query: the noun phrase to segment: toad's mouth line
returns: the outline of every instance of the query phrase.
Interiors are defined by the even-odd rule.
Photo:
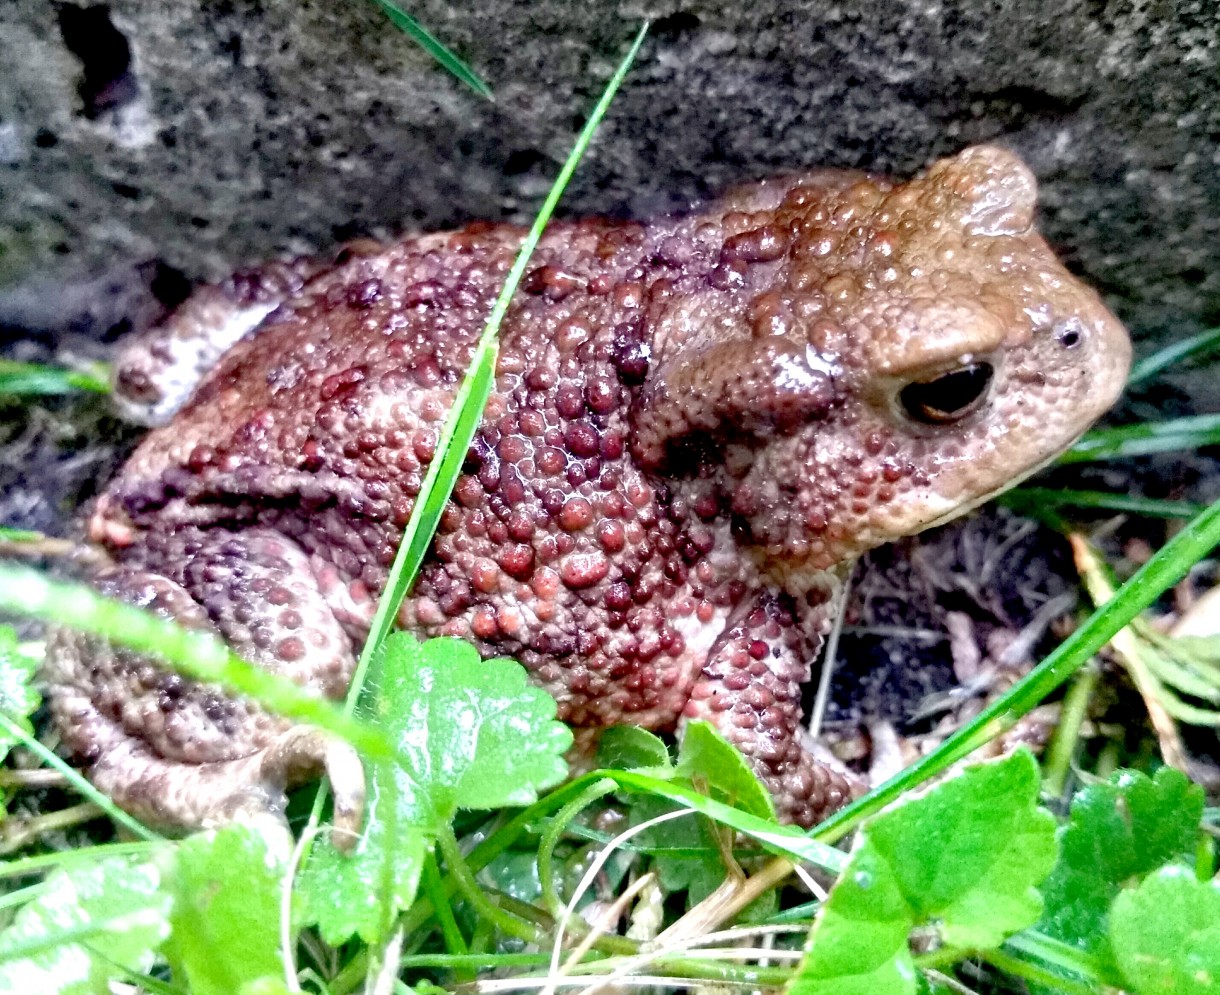
[[[1005,493],[1054,463],[1068,447],[1059,451],[1023,470],[1018,471],[1006,479],[1004,483],[990,491],[955,506],[948,511],[919,526],[915,531],[919,532],[945,525],[979,507],[1001,494]],[[1081,437],[1077,436],[1072,445]]]

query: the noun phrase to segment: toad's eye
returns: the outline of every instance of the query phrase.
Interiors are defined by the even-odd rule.
[[[993,366],[979,361],[939,375],[929,380],[912,382],[901,390],[899,398],[906,413],[917,422],[934,425],[953,423],[963,418],[978,408],[984,400],[993,377]]]

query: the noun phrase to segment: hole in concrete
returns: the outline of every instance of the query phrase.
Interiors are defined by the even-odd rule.
[[[95,119],[105,112],[125,105],[137,97],[138,87],[131,69],[131,50],[126,37],[111,21],[110,7],[104,3],[80,8],[63,2],[56,7],[60,32],[65,45],[81,62],[83,72],[78,87],[85,117]]]
[[[664,16],[654,21],[650,33],[652,37],[671,42],[681,39],[699,29],[702,23],[700,17],[689,11],[680,10]]]
[[[182,271],[161,261],[156,261],[149,286],[156,300],[167,309],[173,309],[183,302],[189,295],[192,289],[192,283]]]
[[[355,221],[349,221],[331,226],[331,241],[337,243],[347,242],[360,237],[367,237],[367,233],[360,223]]]
[[[527,148],[512,151],[504,162],[503,173],[509,176],[515,176],[530,172],[540,167],[546,166],[549,162],[548,158],[537,149]]]

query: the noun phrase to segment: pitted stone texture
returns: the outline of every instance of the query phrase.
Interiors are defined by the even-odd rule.
[[[1032,226],[1034,178],[1009,151],[975,146],[906,183],[858,173],[815,171],[741,188],[695,213],[641,224],[594,221],[555,225],[545,235],[503,324],[494,389],[431,551],[399,619],[411,631],[471,638],[485,656],[514,656],[557,701],[560,718],[580,728],[627,722],[666,731],[693,715],[710,719],[744,751],[788,817],[807,825],[847,798],[848,786],[814,760],[799,736],[800,692],[830,621],[830,608],[846,565],[868,548],[953,517],[1045,463],[1075,439],[1121,390],[1131,356],[1126,334],[1093,292],[1065,272]],[[139,602],[153,585],[167,610],[218,628],[241,653],[338,698],[437,443],[439,428],[524,232],[483,223],[354,255],[307,281],[225,354],[170,424],[151,433],[100,499],[88,528],[129,574],[119,592]],[[168,738],[158,712],[143,730],[138,717],[161,706],[156,674],[141,660],[114,669],[72,640],[58,641],[51,682],[63,716],[97,695],[110,739],[118,710],[124,733],[191,778],[193,759],[178,727]],[[210,760],[234,722],[233,756],[273,749],[277,741],[248,708],[204,702],[199,751]],[[107,768],[107,784],[124,803],[184,823],[199,815],[154,798],[137,765],[127,779]],[[72,742],[90,759],[89,729],[75,728]],[[200,330],[193,316],[166,331]]]

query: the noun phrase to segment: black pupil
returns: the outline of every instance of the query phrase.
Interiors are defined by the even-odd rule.
[[[908,384],[900,393],[901,403],[908,414],[917,421],[934,424],[956,421],[973,411],[981,401],[993,376],[993,367],[987,363],[973,363],[930,380]]]

